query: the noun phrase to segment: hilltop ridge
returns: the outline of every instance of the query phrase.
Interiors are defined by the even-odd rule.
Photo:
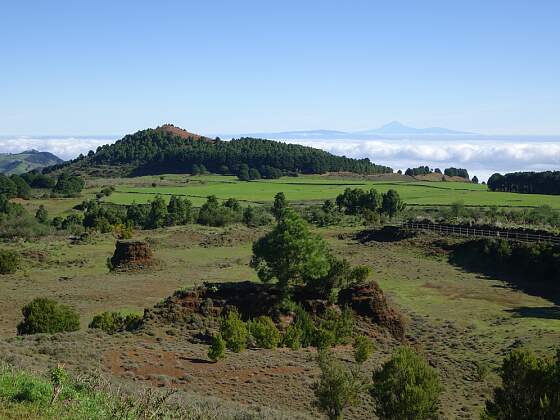
[[[63,164],[55,165],[45,169],[45,173],[64,169],[77,172],[84,172],[102,176],[125,175],[130,176],[169,173],[195,173],[201,170],[221,174],[232,174],[236,175],[252,170],[252,177],[275,178],[282,175],[309,174],[322,174],[328,172],[349,172],[365,174],[392,173],[392,168],[374,164],[368,158],[354,159],[343,156],[337,156],[320,149],[259,138],[244,137],[227,141],[213,139],[193,133],[171,124],[165,124],[154,129],[149,128],[125,136],[113,144],[107,144],[98,148],[96,152],[78,158]]]

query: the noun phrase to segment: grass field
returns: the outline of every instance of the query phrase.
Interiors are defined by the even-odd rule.
[[[9,243],[4,246],[24,254],[26,269],[0,278],[0,358],[7,358],[33,370],[43,370],[61,361],[70,369],[97,368],[106,375],[135,387],[142,385],[172,386],[178,390],[220,399],[225,402],[281,410],[293,410],[299,414],[319,418],[313,400],[312,384],[319,377],[313,350],[264,350],[229,353],[226,360],[217,365],[200,362],[206,358],[207,345],[192,343],[167,326],[148,334],[120,334],[109,336],[86,328],[94,314],[107,310],[125,310],[140,313],[179,289],[210,281],[257,280],[256,274],[249,266],[252,242],[266,232],[266,228],[255,230],[240,225],[218,228],[191,225],[135,233],[137,239],[148,239],[160,264],[156,269],[129,273],[109,272],[104,262],[114,251],[114,239],[110,234],[96,235],[90,243],[75,245],[63,237],[51,237],[32,242]],[[438,370],[445,388],[442,400],[445,418],[475,418],[498,378],[494,371],[508,351],[518,345],[529,347],[540,353],[551,354],[560,337],[560,313],[552,302],[511,288],[499,278],[487,278],[451,265],[445,255],[433,254],[432,237],[401,241],[360,243],[354,239],[356,227],[334,227],[314,230],[324,237],[335,254],[346,257],[354,264],[365,264],[373,269],[372,278],[378,281],[393,303],[404,313],[407,320],[407,337]],[[21,319],[21,307],[37,296],[49,297],[76,308],[81,317],[82,331],[54,336],[15,337],[16,325]],[[388,358],[393,348],[380,341],[373,357],[364,367],[368,373]],[[371,402],[365,400],[346,417],[352,419],[370,418]],[[487,364],[492,369],[486,380],[475,379],[477,362]],[[335,352],[341,360],[351,360],[351,347],[341,346]]]
[[[348,187],[367,189],[374,188],[381,192],[391,189],[396,189],[408,205],[434,206],[448,205],[461,200],[468,206],[535,207],[545,204],[560,210],[560,196],[536,195],[494,192],[487,191],[486,186],[467,183],[451,182],[372,181],[363,179],[350,179],[313,176],[302,176],[295,178],[283,178],[276,180],[263,180],[248,182],[238,181],[235,177],[210,175],[193,177],[174,177],[172,183],[166,176],[163,181],[152,176],[155,187],[145,180],[142,186],[139,178],[136,183],[116,184],[116,191],[105,201],[117,204],[145,203],[153,199],[157,193],[168,197],[174,194],[189,197],[196,206],[202,204],[207,196],[214,195],[221,199],[226,199],[232,197],[245,202],[257,204],[271,202],[276,193],[284,191],[289,201],[316,201],[334,198]]]

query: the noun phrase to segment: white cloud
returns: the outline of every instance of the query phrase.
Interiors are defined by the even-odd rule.
[[[117,138],[103,137],[33,137],[0,137],[0,153],[16,153],[32,149],[50,152],[65,160],[71,159],[76,157],[81,153],[85,154],[90,150],[94,150],[101,145],[114,142]]]
[[[443,168],[453,166],[466,167],[472,175],[477,174],[481,179],[485,179],[495,172],[502,172],[526,170],[558,170],[560,166],[560,142],[539,142],[504,140],[487,140],[467,141],[453,140],[449,141],[435,140],[387,140],[365,141],[343,140],[301,140],[295,139],[288,142],[320,148],[336,154],[343,154],[349,157],[363,158],[367,157],[374,162],[387,165],[397,169],[404,169],[415,166],[424,165]]]

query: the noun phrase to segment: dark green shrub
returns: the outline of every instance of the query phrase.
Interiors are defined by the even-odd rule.
[[[356,363],[362,364],[370,358],[374,350],[374,345],[368,337],[362,335],[355,338],[353,345],[353,352]]]
[[[439,395],[442,390],[437,373],[434,369],[411,348],[407,347],[402,347],[395,352],[390,360],[385,363],[381,369],[373,374],[373,385],[370,392],[376,404],[375,410],[378,417],[383,420],[398,420],[407,419],[424,420],[437,419],[439,411]]]
[[[305,348],[314,345],[316,327],[314,322],[311,316],[301,305],[297,305],[294,311],[295,313],[295,322],[294,326],[301,332],[300,336],[300,340],[301,346]]]
[[[61,195],[67,197],[77,196],[81,192],[85,185],[84,180],[78,176],[70,175],[66,173],[62,173],[58,178],[57,182],[53,189],[53,192],[58,195]]]
[[[271,224],[273,220],[273,217],[267,209],[263,207],[255,207],[249,206],[244,209],[243,214],[243,223],[250,227],[254,227],[265,226]]]
[[[23,178],[15,174],[10,176],[10,178],[15,185],[17,190],[17,197],[24,199],[29,199],[31,196],[31,188],[28,184]]]
[[[39,223],[46,224],[48,223],[48,219],[49,217],[48,212],[44,205],[40,205],[37,211],[36,212],[35,217]]]
[[[248,331],[246,325],[241,319],[238,312],[235,310],[230,310],[225,317],[222,318],[220,325],[220,333],[226,342],[227,348],[237,353],[242,351],[246,348],[248,336]]]
[[[53,333],[75,331],[79,329],[79,316],[75,310],[65,305],[60,304],[53,300],[46,298],[36,298],[30,303],[22,308],[24,319],[17,327],[18,334]]]
[[[371,272],[371,268],[367,266],[359,265],[361,266],[356,266],[352,268],[349,277],[349,283],[354,284],[365,284]]]
[[[125,314],[118,312],[107,312],[95,315],[93,319],[88,326],[89,328],[100,329],[109,334],[113,334],[116,332],[134,330],[138,325],[142,317],[140,314]]]
[[[208,354],[209,359],[215,362],[225,357],[226,342],[225,341],[220,333],[218,333],[212,338],[212,343],[209,349]]]
[[[249,331],[255,340],[257,346],[262,348],[271,349],[276,348],[280,342],[281,336],[275,324],[270,317],[265,316],[261,316],[248,323]]]
[[[336,337],[333,331],[321,327],[314,330],[313,345],[318,349],[328,349],[336,344]]]
[[[282,340],[282,345],[289,348],[293,350],[298,350],[301,346],[301,341],[302,331],[298,327],[294,325],[290,325],[286,330]]]
[[[10,274],[14,273],[17,269],[19,264],[19,255],[12,251],[6,250],[0,250],[0,274]]]
[[[554,358],[537,358],[532,352],[521,350],[515,350],[504,359],[500,372],[502,380],[502,385],[494,389],[493,400],[487,402],[481,418],[487,420],[507,420],[511,419],[522,420],[545,419],[557,419],[560,412],[560,350]]]
[[[46,235],[49,231],[48,227],[39,223],[36,218],[32,215],[21,205],[8,202],[3,195],[0,195],[0,237],[13,239],[20,237],[28,239]]]
[[[325,330],[331,332],[334,338],[334,344],[347,344],[351,336],[352,336],[354,323],[353,314],[352,310],[345,306],[341,312],[333,308],[327,309],[320,323],[320,327]]]
[[[358,401],[364,385],[356,371],[347,369],[341,362],[336,360],[332,354],[323,350],[319,352],[318,360],[321,371],[320,380],[315,386],[316,403],[327,415],[330,420],[337,420],[342,419],[344,410],[348,407],[355,405]]]
[[[15,183],[10,178],[3,174],[0,174],[0,195],[4,195],[8,198],[12,198],[17,196],[17,187]]]
[[[168,217],[167,225],[184,225],[192,222],[193,220],[192,204],[187,198],[183,199],[172,194],[169,203],[167,207]]]
[[[168,208],[166,203],[162,196],[158,194],[150,203],[149,210],[146,217],[146,223],[145,228],[151,229],[155,229],[163,227],[167,225],[168,221]]]
[[[238,222],[242,220],[242,211],[240,207],[234,205],[234,201],[228,200],[226,203],[220,204],[215,196],[209,196],[206,203],[202,205],[199,211],[197,221],[199,224],[218,227],[226,225],[230,223]]]

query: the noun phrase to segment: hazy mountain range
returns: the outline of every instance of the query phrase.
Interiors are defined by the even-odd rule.
[[[342,131],[321,129],[317,130],[305,130],[274,132],[260,132],[237,134],[218,134],[221,138],[242,137],[254,137],[272,139],[287,139],[291,138],[306,139],[352,139],[357,140],[361,139],[366,140],[383,139],[392,138],[415,137],[419,138],[427,136],[433,137],[436,136],[474,136],[480,136],[477,133],[463,132],[440,127],[417,128],[408,126],[396,121],[394,121],[375,129],[359,131]]]

